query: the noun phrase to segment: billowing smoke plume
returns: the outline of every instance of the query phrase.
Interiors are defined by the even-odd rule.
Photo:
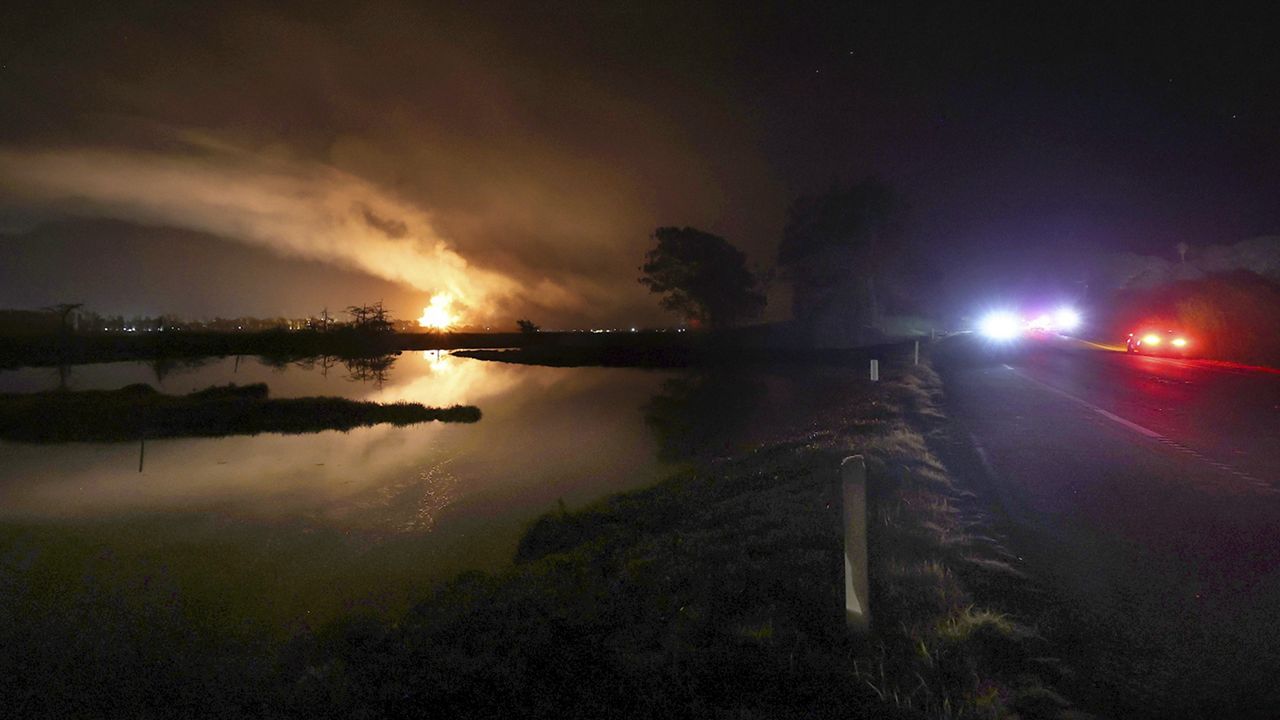
[[[282,254],[338,264],[427,292],[446,291],[466,306],[478,306],[515,292],[516,284],[506,276],[472,266],[434,230],[429,214],[365,181],[328,166],[267,155],[253,155],[222,145],[203,142],[191,145],[186,153],[161,155],[143,152],[94,149],[0,151],[0,187],[49,213],[112,217],[144,223],[185,227],[265,247]]]

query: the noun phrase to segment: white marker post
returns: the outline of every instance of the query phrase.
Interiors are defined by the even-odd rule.
[[[855,455],[844,459],[841,466],[844,539],[844,561],[845,613],[847,629],[855,633],[868,632],[870,621],[867,561],[866,465],[863,456]]]
[[[914,360],[913,365],[919,365],[919,359],[920,343],[918,339],[914,343]]]
[[[878,360],[872,359],[870,362],[870,381],[879,381],[879,367]]]

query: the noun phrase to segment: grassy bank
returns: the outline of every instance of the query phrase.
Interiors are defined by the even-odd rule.
[[[498,576],[468,574],[448,584],[394,625],[353,618],[294,647],[283,665],[282,713],[298,716],[393,717],[435,714],[458,717],[525,716],[572,717],[1061,717],[1068,705],[1050,689],[1058,668],[1021,599],[1034,594],[1030,582],[992,536],[978,500],[958,486],[928,449],[925,436],[944,424],[937,405],[938,379],[925,368],[874,386],[815,423],[806,436],[773,443],[746,456],[702,466],[648,489],[613,497],[577,512],[561,510],[536,521],[521,542],[514,568]],[[870,532],[873,633],[851,638],[843,628],[839,462],[852,451],[866,455],[872,479]]]
[[[480,409],[470,406],[431,408],[415,403],[383,404],[325,397],[270,399],[266,384],[215,386],[183,396],[164,395],[144,383],[115,390],[65,391],[0,395],[0,439],[31,443],[136,441],[140,438],[209,437],[265,433],[311,433],[326,430],[343,430],[383,423],[405,425],[436,420],[446,422],[478,422]]]

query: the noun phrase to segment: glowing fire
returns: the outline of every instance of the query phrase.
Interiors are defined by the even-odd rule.
[[[450,313],[450,307],[452,303],[452,295],[445,293],[438,293],[432,297],[428,306],[424,308],[424,313],[418,320],[419,326],[439,330],[447,330],[456,322],[456,318]]]

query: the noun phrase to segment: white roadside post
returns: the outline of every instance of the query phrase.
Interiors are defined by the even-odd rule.
[[[866,466],[862,455],[855,455],[844,459],[841,466],[844,539],[844,585],[846,625],[851,632],[864,633],[869,629],[870,620],[868,586],[867,558]]]
[[[914,360],[913,364],[918,366],[919,362],[920,341],[916,340],[914,343]]]
[[[878,360],[872,359],[870,362],[870,381],[879,381],[879,367]]]

